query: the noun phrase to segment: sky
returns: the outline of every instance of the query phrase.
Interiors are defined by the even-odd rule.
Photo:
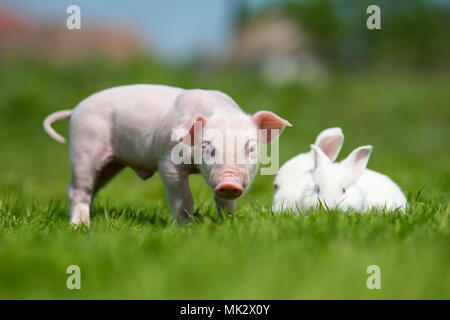
[[[152,49],[152,52],[168,60],[186,60],[196,56],[213,57],[220,57],[225,54],[228,47],[233,38],[233,13],[237,4],[243,1],[250,11],[254,11],[276,0],[131,0],[127,1],[119,0],[0,0],[0,7],[6,7],[38,21],[66,24],[66,20],[69,15],[65,12],[68,6],[74,4],[79,6],[81,10],[81,26],[106,23],[111,24],[118,24],[131,27],[138,35],[145,45]]]

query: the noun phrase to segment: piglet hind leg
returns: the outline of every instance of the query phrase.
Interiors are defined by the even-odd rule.
[[[90,208],[94,190],[95,178],[95,171],[91,166],[82,168],[82,166],[76,163],[72,165],[72,178],[68,188],[69,206],[71,222],[77,226],[81,224],[84,224],[89,227],[90,225]]]
[[[79,157],[75,156],[72,160],[72,178],[68,189],[69,203],[71,222],[75,225],[84,224],[89,227],[90,225],[90,210],[93,199],[98,191],[125,167],[113,161],[110,155],[93,152],[94,153],[85,153]]]

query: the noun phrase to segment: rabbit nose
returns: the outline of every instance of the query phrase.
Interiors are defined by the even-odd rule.
[[[335,210],[339,208],[339,204],[333,201],[334,202],[332,202],[328,204],[327,205],[328,209],[331,210]]]

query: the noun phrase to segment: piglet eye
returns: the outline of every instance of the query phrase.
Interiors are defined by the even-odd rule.
[[[346,193],[346,189],[344,188],[342,188],[342,193],[345,194]]]
[[[202,145],[202,148],[209,151],[209,155],[212,157],[215,157],[215,148],[212,146],[210,141],[204,141]]]
[[[247,141],[245,146],[245,150],[247,154],[250,154],[256,151],[256,149],[255,142],[251,140]]]

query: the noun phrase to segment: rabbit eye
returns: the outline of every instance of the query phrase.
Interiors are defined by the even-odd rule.
[[[275,183],[274,186],[274,187],[277,191],[279,187],[277,183]]]
[[[320,191],[320,187],[316,185],[315,189],[316,193],[319,193]]]
[[[211,157],[215,157],[215,148],[213,148],[210,153]]]
[[[346,193],[346,189],[344,188],[342,188],[342,193],[345,194]]]

